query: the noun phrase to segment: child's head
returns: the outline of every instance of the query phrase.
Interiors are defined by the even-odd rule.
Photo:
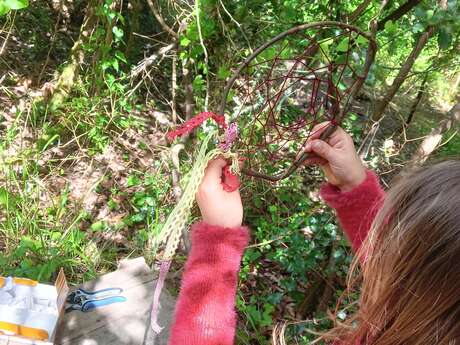
[[[460,161],[447,161],[428,167],[424,167],[402,176],[388,192],[383,206],[376,218],[369,236],[360,253],[363,259],[360,309],[356,317],[358,328],[348,329],[347,341],[361,339],[366,343],[374,345],[435,345],[453,345],[456,341],[460,343]]]

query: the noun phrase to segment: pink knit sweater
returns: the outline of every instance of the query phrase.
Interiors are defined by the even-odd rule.
[[[234,341],[236,323],[235,298],[240,261],[249,240],[249,231],[247,227],[223,228],[202,223],[197,223],[192,226],[192,249],[186,264],[169,342],[170,345],[232,345]],[[367,235],[372,222],[383,201],[384,193],[374,172],[367,171],[366,181],[349,192],[343,192],[328,183],[321,188],[321,196],[328,204],[335,209],[343,229],[350,241],[354,250],[358,249]]]

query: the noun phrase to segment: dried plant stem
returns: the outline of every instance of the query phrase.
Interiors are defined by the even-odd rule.
[[[208,54],[203,38],[201,28],[199,10],[200,4],[199,0],[195,0],[195,8],[197,25],[200,42],[201,45],[204,52],[205,60],[205,66],[206,72],[205,70],[206,78],[206,89],[205,102],[204,107],[205,111],[208,111],[209,99],[209,59]]]

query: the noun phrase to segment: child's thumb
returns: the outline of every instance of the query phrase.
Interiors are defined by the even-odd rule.
[[[329,162],[333,161],[335,157],[335,153],[330,145],[324,141],[317,139],[318,140],[313,140],[311,143],[311,151],[312,151]]]

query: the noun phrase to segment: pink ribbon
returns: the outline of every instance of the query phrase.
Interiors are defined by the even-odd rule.
[[[155,287],[152,306],[151,317],[151,327],[153,331],[157,334],[159,334],[163,328],[158,323],[158,318],[160,307],[160,297],[166,278],[167,274],[169,271],[171,263],[171,260],[165,260],[161,262],[159,276]]]

